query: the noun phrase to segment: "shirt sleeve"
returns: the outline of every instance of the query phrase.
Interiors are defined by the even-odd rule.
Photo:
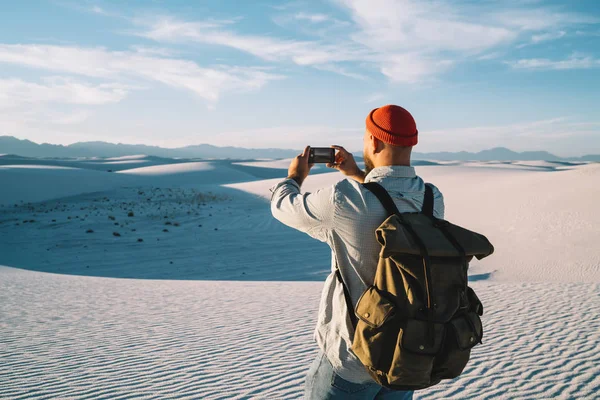
[[[291,179],[286,179],[270,189],[272,193],[271,202],[271,211],[274,217],[284,224],[305,233],[314,238],[323,242],[327,242],[327,238],[333,226],[334,206],[334,186],[318,190],[313,193],[306,192],[301,194],[300,188],[297,182]]]
[[[444,219],[445,213],[445,207],[444,198],[442,192],[436,187],[435,186],[433,190],[434,198],[434,208],[433,213],[435,217],[440,219]]]

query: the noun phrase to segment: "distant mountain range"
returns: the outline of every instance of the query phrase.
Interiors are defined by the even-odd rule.
[[[289,158],[298,155],[298,150],[269,148],[265,149],[253,149],[234,147],[221,147],[205,144],[170,149],[154,146],[140,145],[118,144],[103,142],[80,142],[69,145],[38,144],[28,140],[21,140],[11,136],[0,136],[0,154],[9,154],[27,157],[54,158],[99,157],[117,157],[142,154],[150,156],[176,158],[226,159]],[[515,152],[503,147],[499,147],[474,153],[462,151],[460,152],[412,153],[413,160],[466,161],[470,160],[487,161],[508,161],[517,160],[530,161],[534,160],[557,161],[600,161],[600,155],[587,155],[580,157],[560,157],[544,151]],[[355,153],[359,157],[363,154]]]

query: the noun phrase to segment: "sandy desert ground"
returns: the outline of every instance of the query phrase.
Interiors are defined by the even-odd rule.
[[[0,399],[57,398],[301,399],[304,375],[316,351],[312,336],[322,282],[330,272],[330,248],[273,220],[268,206],[269,188],[286,174],[286,160],[174,160],[137,156],[114,159],[40,160],[0,155],[0,335]],[[485,234],[497,248],[493,256],[471,264],[470,282],[486,305],[484,345],[475,348],[472,360],[462,377],[416,394],[416,399],[600,399],[600,215],[596,200],[600,195],[600,163],[519,162],[433,162],[416,167],[418,175],[435,184],[445,193],[446,219]],[[310,191],[336,182],[343,176],[320,167],[308,179],[304,188]]]

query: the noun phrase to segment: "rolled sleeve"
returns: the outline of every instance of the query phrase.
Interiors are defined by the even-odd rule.
[[[305,233],[314,238],[323,242],[327,242],[328,235],[331,230],[333,223],[334,205],[333,200],[334,186],[318,190],[313,193],[302,193],[297,182],[291,179],[286,179],[271,188],[271,211],[274,217],[284,224]]]

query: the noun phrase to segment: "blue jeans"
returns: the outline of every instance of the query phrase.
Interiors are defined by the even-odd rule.
[[[365,383],[354,383],[344,380],[335,373],[331,364],[323,352],[320,349],[316,358],[310,367],[306,377],[305,390],[305,399],[308,400],[381,400],[413,400],[413,391],[395,391],[381,386],[375,382]]]

